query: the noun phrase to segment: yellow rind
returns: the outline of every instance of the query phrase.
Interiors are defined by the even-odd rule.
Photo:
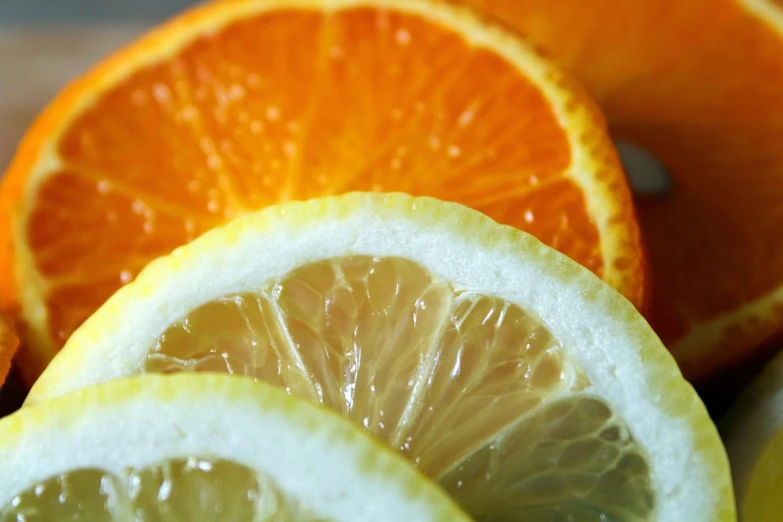
[[[218,263],[222,252],[253,237],[284,230],[287,236],[294,237],[316,223],[341,221],[356,213],[369,212],[390,223],[402,220],[424,226],[448,230],[456,239],[488,256],[519,259],[533,265],[543,285],[548,277],[578,289],[581,298],[588,302],[597,315],[618,324],[628,339],[627,349],[643,362],[643,374],[625,376],[624,386],[645,386],[645,393],[674,423],[683,422],[692,439],[695,454],[689,456],[689,462],[702,466],[716,496],[714,522],[735,521],[735,511],[726,453],[705,408],[692,388],[683,378],[673,358],[631,303],[589,271],[558,252],[544,245],[532,236],[510,226],[502,226],[484,215],[461,205],[428,198],[416,198],[403,194],[352,193],[346,195],[278,205],[239,218],[206,234],[190,244],[179,248],[170,255],[151,262],[139,275],[135,282],[121,289],[76,332],[31,390],[27,403],[33,403],[67,391],[71,387],[89,383],[67,383],[77,369],[89,368],[98,359],[108,365],[113,360],[109,353],[98,353],[93,347],[103,345],[113,349],[112,334],[124,321],[126,309],[136,301],[150,298],[169,277],[199,267],[206,274],[220,269],[218,265],[204,267],[205,262]],[[665,438],[664,425],[658,437]]]
[[[165,403],[197,405],[208,408],[227,403],[238,404],[248,416],[279,414],[286,418],[286,423],[306,433],[318,434],[326,439],[330,446],[350,449],[357,457],[362,475],[397,488],[408,498],[427,506],[432,511],[434,521],[470,521],[438,486],[415,471],[409,462],[335,413],[289,396],[282,389],[243,377],[201,373],[202,374],[147,375],[118,380],[79,390],[21,410],[0,420],[0,455],[15,455],[23,444],[29,447],[39,433],[49,433],[63,431],[80,424],[89,429],[92,419],[129,404],[141,409],[149,409],[150,415],[154,415],[156,406]],[[15,485],[13,480],[0,480],[0,495],[4,498],[15,493],[2,489],[2,483]],[[144,419],[139,419],[138,430],[150,430],[143,423]],[[47,447],[39,449],[44,453],[56,448]],[[216,440],[214,444],[221,444],[227,441]],[[264,437],[262,432],[253,436]]]

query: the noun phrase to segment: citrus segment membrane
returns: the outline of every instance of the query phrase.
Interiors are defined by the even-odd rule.
[[[0,520],[7,522],[55,520],[70,520],[83,521],[100,520],[121,522],[135,520],[167,522],[197,520],[207,522],[227,520],[269,522],[301,521],[306,522],[325,520],[315,517],[281,492],[271,479],[240,464],[220,459],[193,458],[173,459],[138,469],[129,468],[126,474],[120,476],[98,469],[81,469],[64,473],[41,482],[17,496],[0,510]]]
[[[463,508],[479,520],[519,520],[522,515],[526,522],[550,522],[556,512],[559,520],[610,522],[648,521],[655,511],[655,495],[647,462],[622,420],[614,414],[605,402],[595,397],[579,395],[554,400],[536,409],[533,414],[510,426],[439,478],[441,485],[459,501]]]
[[[290,393],[336,410],[411,459],[423,472],[438,478],[479,520],[504,520],[513,513],[544,521],[563,513],[594,514],[595,520],[640,521],[655,519],[655,495],[645,454],[606,402],[590,394],[590,383],[543,324],[518,306],[492,296],[455,290],[444,280],[413,261],[402,258],[352,255],[305,264],[265,287],[208,302],[165,330],[144,360],[144,372],[217,371],[246,376],[276,384]]]

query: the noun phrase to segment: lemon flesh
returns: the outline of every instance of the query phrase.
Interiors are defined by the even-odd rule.
[[[287,498],[269,478],[238,463],[217,459],[191,457],[187,459],[174,459],[138,469],[129,468],[124,476],[119,476],[97,469],[81,469],[65,473],[41,482],[15,497],[0,513],[0,520],[10,522],[48,520],[186,521],[197,520],[206,522],[227,520],[248,521],[297,521],[306,522],[322,520],[307,512],[293,499]]]
[[[655,517],[655,495],[645,454],[606,402],[583,390],[590,384],[546,328],[519,307],[494,296],[455,292],[446,281],[408,259],[352,255],[307,264],[254,292],[226,296],[197,308],[162,334],[145,359],[144,372],[219,371],[274,383],[293,395],[330,407],[404,454],[426,473],[436,478],[479,520],[503,520],[518,516],[533,521],[576,516],[581,520],[643,522]]]

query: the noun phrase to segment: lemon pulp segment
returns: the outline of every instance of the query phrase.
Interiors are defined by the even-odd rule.
[[[521,516],[533,521],[566,520],[575,515],[581,520],[641,522],[655,518],[655,493],[646,456],[626,426],[605,401],[590,393],[590,382],[540,321],[515,305],[489,295],[461,291],[413,261],[402,258],[353,255],[305,264],[263,288],[227,296],[202,305],[168,328],[148,350],[143,372],[215,371],[248,376],[281,386],[289,393],[332,408],[406,455],[424,472],[438,479],[475,518],[500,521]]]
[[[98,469],[78,469],[48,479],[19,494],[0,511],[0,519],[4,522],[33,522],[53,520],[98,521],[115,521],[122,522],[135,520],[169,522],[198,520],[206,522],[227,520],[269,522],[308,522],[321,520],[308,513],[294,500],[286,497],[269,478],[240,464],[220,459],[193,458],[173,459],[142,468],[130,468],[121,476]]]

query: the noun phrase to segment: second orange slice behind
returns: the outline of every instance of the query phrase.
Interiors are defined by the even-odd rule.
[[[783,338],[783,171],[783,4],[778,0],[626,0],[591,0],[556,2],[549,0],[461,0],[482,9],[527,36],[584,83],[601,106],[616,137],[655,156],[670,179],[660,179],[651,194],[642,189],[636,203],[648,251],[652,284],[648,318],[688,378],[723,402],[754,367],[770,356]]]
[[[2,216],[0,263],[2,303],[22,315],[27,344],[20,367],[31,382],[78,325],[121,285],[130,281],[146,263],[233,216],[278,202],[357,190],[398,191],[456,201],[478,209],[501,222],[525,229],[594,271],[637,305],[642,302],[643,276],[639,236],[625,180],[601,118],[586,96],[515,36],[477,20],[466,11],[431,1],[289,0],[217,2],[192,10],[131,45],[70,86],[52,103],[27,134],[4,181],[0,205]]]

